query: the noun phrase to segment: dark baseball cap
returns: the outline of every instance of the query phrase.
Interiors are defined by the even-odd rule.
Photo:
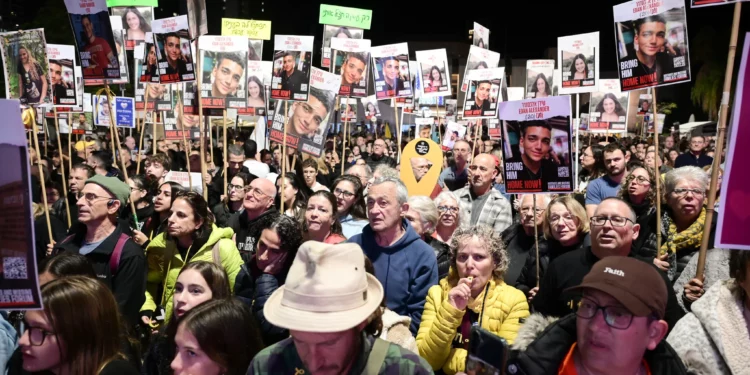
[[[585,277],[580,285],[566,290],[566,291],[592,289],[605,293],[613,297],[634,315],[643,317],[654,314],[660,319],[664,317],[667,304],[668,292],[664,280],[656,269],[648,263],[633,258],[618,256],[609,256],[597,262]]]

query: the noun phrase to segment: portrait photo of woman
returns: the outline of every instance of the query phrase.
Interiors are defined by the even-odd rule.
[[[444,81],[443,76],[440,70],[437,66],[431,66],[429,75],[426,79],[428,87],[439,88],[444,85]]]
[[[601,113],[599,121],[602,122],[621,122],[620,118],[626,116],[626,112],[620,103],[615,95],[611,93],[607,93],[597,106],[595,112]]]
[[[568,76],[568,80],[583,80],[589,78],[589,70],[588,65],[586,62],[586,57],[582,54],[577,54],[574,58],[572,63],[570,67],[570,75]]]
[[[531,83],[530,87],[528,89],[529,94],[530,92],[530,97],[537,98],[548,97],[552,95],[551,87],[547,78],[544,73],[539,73],[536,77]]]
[[[261,81],[258,77],[254,76],[250,76],[247,83],[248,91],[248,107],[261,108],[265,107],[264,87]]]
[[[139,41],[145,40],[146,32],[151,32],[152,30],[150,24],[152,15],[151,8],[146,7],[142,7],[139,9],[131,6],[126,8],[124,13],[122,15],[122,23],[125,28],[127,33],[126,40]],[[148,11],[147,16],[150,18],[145,17],[142,11]]]
[[[45,73],[46,69],[39,63],[27,46],[22,45],[18,48],[17,59],[17,67],[18,97],[22,104],[37,104],[49,102],[49,86],[47,74]]]

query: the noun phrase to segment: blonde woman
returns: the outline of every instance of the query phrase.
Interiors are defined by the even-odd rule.
[[[29,104],[44,103],[48,101],[47,95],[48,91],[48,78],[39,62],[34,57],[26,46],[20,46],[18,52],[17,79],[19,91],[19,98],[22,104]]]

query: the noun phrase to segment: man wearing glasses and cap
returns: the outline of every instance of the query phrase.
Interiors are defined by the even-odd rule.
[[[581,303],[581,291],[570,288],[580,285],[585,276],[599,260],[612,256],[630,257],[632,244],[638,237],[640,230],[640,225],[636,223],[636,215],[630,206],[620,198],[611,197],[605,199],[598,205],[594,215],[590,218],[591,234],[591,246],[564,254],[555,259],[549,266],[540,284],[538,292],[533,300],[534,311],[546,316],[561,317],[576,311]],[[683,315],[674,293],[668,293],[666,313],[662,317],[668,324],[672,328]],[[659,272],[665,286],[671,290],[671,283],[663,273]],[[656,268],[649,261],[647,265]]]
[[[520,331],[512,349],[511,358],[506,369],[509,374],[687,374],[681,359],[664,339],[668,331],[668,323],[664,320],[669,292],[658,271],[648,263],[632,258],[617,256],[610,256],[597,262],[579,285],[567,290],[575,290],[583,293],[576,313],[562,318],[546,327],[540,327],[538,323],[528,324]]]
[[[291,337],[268,347],[255,356],[246,374],[433,374],[431,366],[416,353],[373,336],[373,332],[382,329],[380,304],[384,296],[384,289],[376,277],[366,272],[364,253],[358,245],[350,243],[329,245],[309,240],[300,247],[288,273],[285,284],[270,296],[263,309],[264,317],[273,325],[289,329]]]

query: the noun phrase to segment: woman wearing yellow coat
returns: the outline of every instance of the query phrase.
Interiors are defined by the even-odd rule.
[[[141,309],[142,320],[153,327],[157,324],[166,324],[173,315],[173,294],[177,278],[181,270],[186,264],[198,261],[216,262],[227,273],[231,291],[233,290],[235,278],[239,272],[243,262],[232,238],[234,231],[230,228],[218,228],[214,223],[214,218],[202,196],[194,192],[181,192],[174,200],[168,220],[168,229],[152,240],[146,250],[146,254],[148,266],[146,296],[146,300]],[[159,306],[164,308],[163,323],[156,320],[161,313]]]
[[[521,325],[521,321],[530,315],[526,298],[523,292],[504,283],[503,276],[508,266],[509,260],[500,238],[489,226],[476,226],[471,228],[459,229],[455,232],[451,240],[451,262],[449,275],[434,286],[429,289],[423,314],[416,340],[420,356],[426,359],[436,371],[441,369],[449,375],[465,371],[465,366],[471,326],[475,324],[505,339],[508,344],[512,344]]]

